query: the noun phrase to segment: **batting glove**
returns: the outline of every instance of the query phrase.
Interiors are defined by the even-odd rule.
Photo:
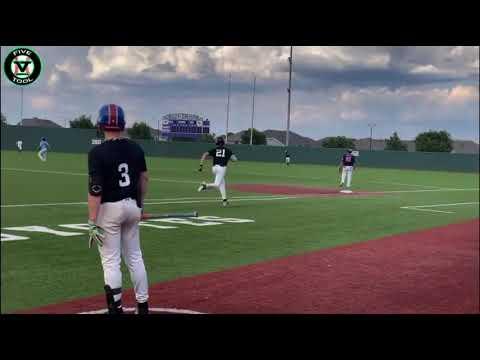
[[[202,172],[203,168],[203,164],[200,164],[198,171],[201,172]]]
[[[96,242],[99,247],[103,246],[103,240],[105,236],[104,231],[100,226],[96,225],[94,221],[90,220],[88,221],[89,231],[89,248],[91,248],[93,241],[97,241]]]

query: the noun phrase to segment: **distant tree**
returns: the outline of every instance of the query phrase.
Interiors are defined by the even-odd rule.
[[[153,138],[150,127],[144,122],[135,122],[131,128],[127,130],[128,135],[133,139],[143,139],[148,140]]]
[[[416,151],[431,152],[451,152],[453,148],[453,142],[449,133],[445,131],[435,131],[431,130],[429,131],[418,134],[415,140]]]
[[[253,136],[252,141],[253,145],[266,145],[266,135],[262,132],[258,131],[257,129],[253,128]],[[250,128],[242,132],[241,139],[241,143],[244,144],[250,144]]]
[[[96,128],[96,126],[92,123],[91,118],[90,116],[82,115],[73,120],[69,121],[71,129],[72,128],[92,129]]]
[[[215,139],[214,134],[209,134],[205,133],[204,135],[203,133],[199,139],[199,142],[208,143],[214,143],[215,141]]]
[[[322,142],[322,146],[326,148],[350,148],[355,149],[355,145],[353,139],[342,136],[338,136],[336,137],[329,137],[325,138]]]
[[[3,113],[0,113],[0,118],[1,126],[5,126],[7,125],[7,121],[6,118]]]
[[[406,144],[401,141],[397,133],[398,132],[394,132],[392,136],[388,139],[386,139],[386,143],[385,150],[400,151],[407,151],[408,149]]]

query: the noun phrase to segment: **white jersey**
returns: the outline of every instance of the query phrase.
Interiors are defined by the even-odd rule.
[[[17,148],[22,149],[23,143],[24,142],[20,140],[16,142]]]

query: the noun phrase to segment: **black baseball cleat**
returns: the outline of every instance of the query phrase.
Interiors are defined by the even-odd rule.
[[[119,294],[121,294],[121,288],[112,289],[109,285],[105,285],[104,288],[106,296],[107,307],[108,309],[108,314],[123,314],[123,311],[121,299],[117,301],[114,300],[114,295]]]
[[[137,303],[137,314],[142,315],[149,314],[149,309],[148,302],[144,302],[142,303]]]
[[[340,183],[339,187],[342,188],[344,188],[344,183]]]
[[[227,206],[228,204],[228,200],[227,199],[223,199],[222,204],[224,205],[222,206]]]
[[[207,187],[205,182],[203,182],[198,189],[198,193],[199,192],[207,190]]]

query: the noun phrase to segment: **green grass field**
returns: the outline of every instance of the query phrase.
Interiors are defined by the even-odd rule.
[[[141,226],[142,245],[150,283],[229,268],[309,251],[377,238],[382,236],[453,223],[478,217],[479,174],[361,168],[353,176],[353,190],[387,192],[381,195],[287,198],[283,195],[255,194],[229,190],[230,207],[222,208],[217,191],[197,193],[199,182],[212,179],[208,166],[203,173],[197,172],[198,160],[149,157],[147,161],[151,178],[146,210],[152,212],[199,211],[200,215],[255,220],[248,223],[227,223],[209,226],[178,225],[156,222],[151,224],[177,226],[174,230]],[[1,241],[1,312],[10,312],[102,293],[103,279],[98,253],[95,249],[88,249],[86,231],[63,228],[57,225],[86,223],[87,213],[85,202],[87,193],[87,154],[50,153],[47,163],[41,163],[34,152],[1,151],[1,218],[2,234],[25,236],[29,240]],[[287,167],[281,163],[240,162],[229,167],[226,184],[275,184],[330,188],[338,188],[339,176],[336,166],[298,165]],[[36,225],[62,231],[79,232],[83,235],[64,237],[45,233],[4,229]],[[446,204],[446,205],[403,210],[402,206],[423,206]],[[126,270],[124,276],[125,289],[132,286]]]

